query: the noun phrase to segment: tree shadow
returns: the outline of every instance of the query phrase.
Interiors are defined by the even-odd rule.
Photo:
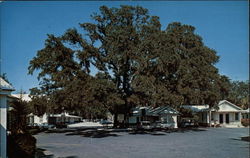
[[[131,135],[148,135],[159,136],[166,135],[166,133],[161,130],[135,130],[131,132],[128,133]]]
[[[48,133],[65,133],[66,136],[72,136],[77,135],[85,137],[98,138],[110,137],[114,137],[121,136],[115,133],[122,132],[126,132],[131,135],[135,135],[137,134],[144,135],[148,134],[149,135],[160,136],[165,135],[168,133],[172,133],[176,132],[181,133],[192,131],[197,132],[203,131],[207,131],[205,129],[193,128],[180,128],[162,129],[160,128],[148,130],[142,129],[135,129],[131,131],[132,130],[124,129],[107,129],[89,128],[79,128],[75,129],[55,129],[47,131],[45,132]]]
[[[44,132],[47,133],[78,133],[78,132],[91,130],[95,131],[99,128],[59,128],[55,129],[50,129]]]
[[[177,132],[180,133],[191,132],[189,131],[197,132],[208,131],[206,129],[194,128],[190,128],[192,127],[188,128],[179,128],[175,131]]]
[[[250,142],[250,136],[244,136],[246,137],[241,137],[241,140],[244,141]]]
[[[138,130],[133,130],[132,132],[128,132],[129,134],[134,135],[139,134],[144,135],[148,134],[149,135],[153,135],[157,136],[166,135],[168,133],[182,133],[192,131],[197,132],[206,131],[208,130],[196,128],[179,128],[169,129],[165,129],[157,128],[159,129],[145,130],[142,129]]]
[[[67,136],[80,135],[84,137],[98,138],[111,137],[111,136],[114,137],[120,136],[120,135],[110,132],[112,131],[102,130],[93,129],[89,129],[87,130],[80,130],[73,132],[65,134]]]
[[[129,132],[129,134],[134,135],[141,134],[142,135],[149,134],[149,131],[139,130],[135,130],[131,132]]]
[[[47,150],[41,148],[37,148],[37,150],[34,158],[55,158],[55,156],[53,154],[49,155],[45,155],[45,153],[43,153]],[[59,158],[79,158],[76,156],[67,156],[65,157],[56,157]]]
[[[60,129],[50,129],[44,132],[47,133],[65,133],[74,131],[77,129],[73,129],[64,128]]]
[[[238,138],[231,138],[229,139],[240,141],[245,141],[250,142],[250,136],[246,136],[244,137],[240,137],[240,139]]]
[[[151,133],[151,135],[158,136],[167,135],[164,133],[155,132]]]

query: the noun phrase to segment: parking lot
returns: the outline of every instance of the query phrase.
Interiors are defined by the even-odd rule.
[[[74,132],[70,131],[58,133],[41,133],[35,136],[37,139],[37,144],[38,148],[46,149],[45,154],[53,154],[55,158],[59,157],[78,158],[176,158],[180,157],[185,158],[249,158],[249,142],[239,140],[244,136],[249,136],[249,128],[204,128],[202,129],[179,130],[175,132],[141,132],[137,133],[121,132],[117,131],[99,134],[94,134],[90,132]]]

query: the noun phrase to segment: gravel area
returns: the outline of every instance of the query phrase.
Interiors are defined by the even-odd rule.
[[[249,136],[249,128],[203,128],[205,129],[188,130],[169,133],[168,132],[140,133],[117,132],[115,131],[108,133],[102,132],[98,134],[93,134],[93,130],[76,132],[56,133],[41,133],[35,136],[37,139],[37,144],[38,148],[46,149],[45,153],[48,155],[53,154],[55,158],[63,157],[72,158],[176,158],[180,157],[185,158],[249,158],[249,142],[241,140],[241,137]]]

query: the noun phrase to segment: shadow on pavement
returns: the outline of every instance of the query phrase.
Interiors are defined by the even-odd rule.
[[[50,129],[44,132],[47,133],[64,133],[75,132],[80,131],[93,130],[97,130],[97,128],[59,128],[55,129]]]
[[[132,135],[140,134],[144,135],[145,134],[154,135],[158,136],[165,135],[168,133],[172,133],[176,132],[181,133],[193,131],[195,132],[208,131],[204,129],[194,128],[180,128],[176,129],[162,129],[146,130],[134,130],[131,132],[128,133]]]
[[[85,128],[69,129],[66,128],[62,129],[52,129],[45,132],[46,133],[65,133],[66,136],[70,136],[79,135],[84,137],[99,138],[110,137],[114,137],[121,136],[115,133],[120,132],[127,132],[132,135],[141,134],[141,135],[146,134],[158,136],[165,135],[168,133],[178,132],[179,133],[189,132],[192,131],[197,132],[206,131],[206,129],[194,128],[186,128],[168,129],[153,129],[149,130],[139,129],[130,130],[124,129],[105,129],[89,128]]]
[[[98,138],[111,137],[109,136],[115,137],[120,136],[114,133],[111,133],[111,131],[102,130],[98,130],[88,129],[88,130],[81,131],[83,130],[78,131],[80,130],[73,132],[65,134],[68,136],[76,135],[80,135],[84,137]]]
[[[49,155],[45,155],[45,151],[47,151],[45,149],[37,148],[37,149],[36,153],[35,158],[55,158],[53,154]],[[56,157],[59,158],[79,158],[76,156],[67,156],[65,157]]]
[[[229,139],[240,141],[245,141],[250,142],[250,136],[246,136],[244,137],[240,137],[240,139],[238,138],[231,138]]]
[[[74,131],[77,129],[71,129],[64,128],[60,129],[50,129],[44,132],[47,133],[65,133]]]
[[[241,140],[244,141],[250,142],[250,136],[244,136],[246,137],[241,137]]]
[[[178,132],[182,133],[192,131],[196,132],[207,131],[206,129],[194,128],[178,128],[176,132]]]

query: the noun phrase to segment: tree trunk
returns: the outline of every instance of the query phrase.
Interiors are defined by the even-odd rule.
[[[123,128],[127,128],[127,112],[125,112],[124,115]]]
[[[114,122],[113,127],[116,128],[117,128],[118,124],[118,115],[116,111],[114,114]]]

